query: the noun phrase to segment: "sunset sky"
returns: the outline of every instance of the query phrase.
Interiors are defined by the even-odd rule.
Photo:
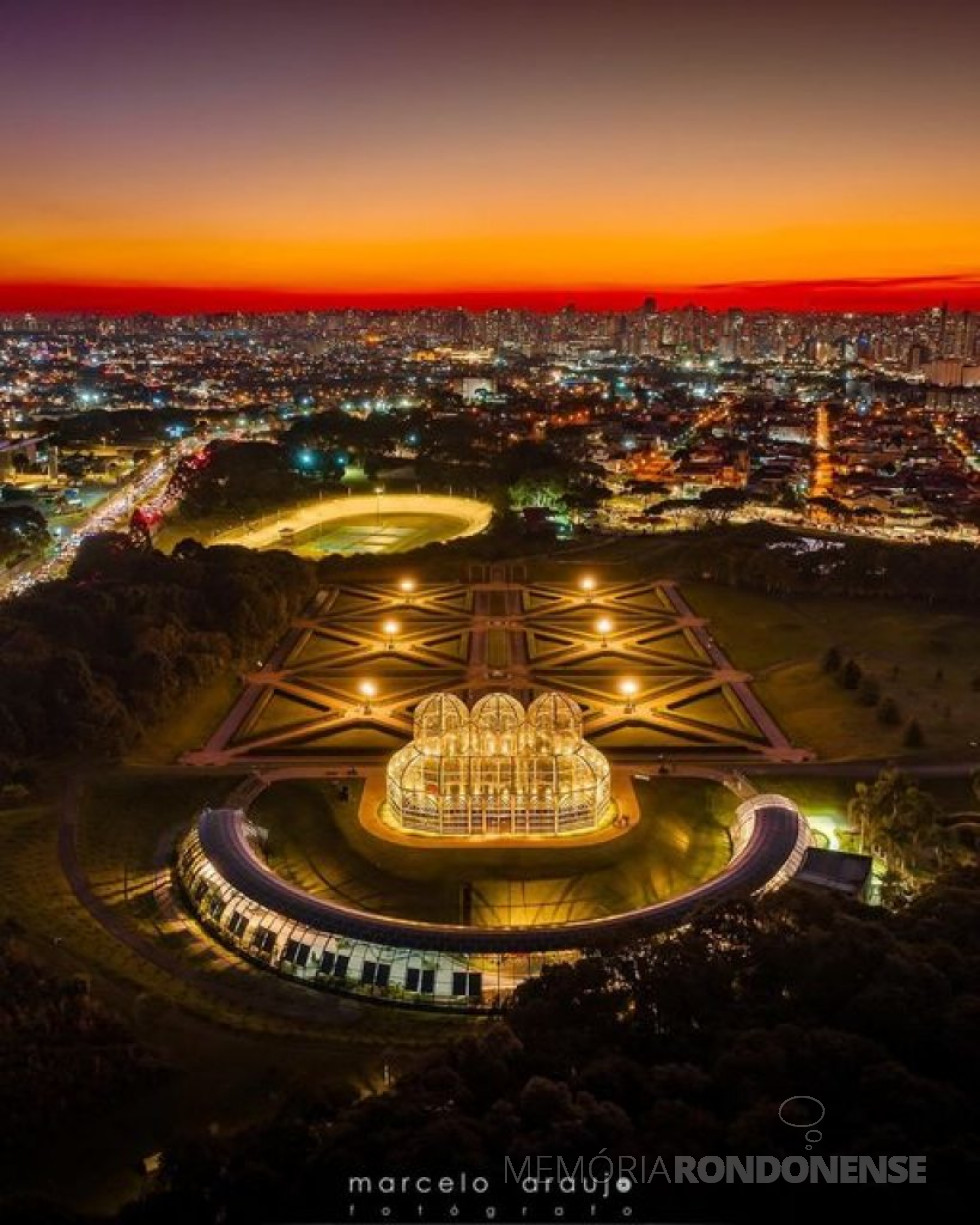
[[[266,0],[1,0],[0,149],[0,309],[75,307],[138,309],[427,301],[634,304],[639,294],[750,305],[903,306],[941,300],[980,305],[980,5],[972,0],[598,0]]]

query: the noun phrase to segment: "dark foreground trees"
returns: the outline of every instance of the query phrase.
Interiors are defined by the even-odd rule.
[[[0,565],[10,565],[40,554],[48,544],[50,539],[45,518],[37,509],[23,504],[8,507],[0,506]]]
[[[54,975],[39,967],[14,924],[0,924],[0,1100],[4,1104],[0,1121],[0,1187],[10,1184],[19,1160],[82,1124],[88,1113],[111,1108],[129,1094],[143,1091],[157,1083],[165,1071],[154,1056],[137,1045],[128,1026],[91,996],[86,978]],[[3,1205],[0,1201],[0,1219],[6,1219]]]
[[[265,441],[231,442],[211,442],[200,454],[181,461],[172,481],[173,488],[180,496],[180,512],[187,518],[232,514],[245,517],[261,514],[296,501],[316,495],[316,489],[302,472],[296,456],[287,446]],[[320,477],[325,475],[319,468],[315,474]]]
[[[48,763],[69,757],[118,754],[137,740],[144,730],[237,658],[254,662],[283,633],[290,619],[316,589],[314,567],[288,553],[258,553],[231,547],[204,548],[189,541],[169,558],[120,535],[107,535],[86,540],[67,580],[45,584],[0,607],[0,779],[41,759]]]
[[[554,968],[521,988],[502,1022],[486,1024],[402,1073],[392,1090],[344,1107],[316,1094],[285,1109],[279,1119],[223,1142],[204,1142],[171,1150],[157,1194],[124,1215],[127,1221],[343,1220],[353,1202],[357,1220],[375,1220],[386,1203],[395,1219],[448,1220],[454,1203],[462,1220],[478,1220],[491,1202],[502,1220],[555,1220],[554,1205],[563,1204],[565,1220],[622,1220],[622,1204],[630,1204],[634,1220],[808,1220],[836,1209],[848,1220],[927,1202],[954,1208],[977,1172],[980,981],[980,874],[975,869],[950,875],[896,914],[794,889],[763,901],[735,903],[705,914],[686,930]],[[821,1155],[921,1155],[927,1158],[928,1186],[676,1185],[664,1175],[645,1185],[599,1195],[597,1216],[589,1215],[589,1198],[528,1192],[507,1181],[505,1171],[542,1158],[551,1165],[626,1155],[671,1169],[676,1155],[802,1155],[813,1150]],[[431,1195],[417,1218],[419,1195],[352,1194],[349,1179],[462,1174],[489,1180],[486,1194]],[[826,1113],[811,1138],[779,1118],[783,1102],[802,1097],[818,1099]]]
[[[831,595],[852,598],[890,598],[938,606],[968,608],[980,606],[980,551],[968,544],[935,541],[919,545],[908,545],[867,538],[830,539],[807,537],[763,523],[715,528],[681,537],[671,571],[681,577],[707,577],[737,588],[753,589],[779,596]]]

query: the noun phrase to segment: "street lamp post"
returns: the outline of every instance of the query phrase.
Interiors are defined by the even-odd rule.
[[[362,713],[369,716],[372,712],[372,700],[377,694],[377,686],[373,681],[365,680],[358,685],[358,690],[362,698]]]
[[[638,690],[637,682],[630,678],[622,680],[619,685],[619,691],[625,699],[624,713],[629,714],[635,712],[635,696]]]
[[[579,581],[579,586],[584,595],[586,604],[591,604],[596,586],[596,581],[594,577],[590,575],[586,575]]]
[[[398,587],[403,597],[404,603],[409,604],[416,587],[416,582],[412,579],[407,577],[400,580]]]
[[[601,639],[601,647],[604,649],[608,648],[608,636],[613,628],[613,623],[608,617],[602,617],[596,623],[595,628]]]
[[[397,621],[391,619],[385,621],[382,628],[387,640],[386,645],[388,651],[393,651],[395,647],[395,639],[401,627]]]

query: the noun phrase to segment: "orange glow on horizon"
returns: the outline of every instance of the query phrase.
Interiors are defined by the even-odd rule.
[[[67,313],[122,314],[144,312],[171,314],[247,312],[258,313],[352,309],[400,310],[427,307],[443,309],[461,308],[478,311],[499,308],[553,311],[572,303],[580,310],[635,310],[652,295],[663,310],[693,304],[716,310],[737,306],[748,310],[905,312],[928,308],[944,302],[954,309],[980,309],[980,276],[968,276],[731,282],[727,284],[591,286],[587,285],[435,288],[428,290],[303,290],[273,287],[46,281],[0,281],[0,313]]]
[[[976,219],[963,217],[933,224],[922,217],[900,222],[853,220],[778,226],[745,216],[721,229],[706,217],[692,217],[677,228],[614,233],[596,217],[591,234],[586,223],[538,233],[519,232],[517,216],[505,216],[495,231],[457,235],[446,215],[446,234],[393,234],[384,242],[363,231],[343,242],[318,240],[314,227],[285,241],[277,235],[272,220],[248,241],[231,222],[222,237],[189,231],[177,238],[153,233],[145,216],[143,234],[128,236],[125,222],[112,235],[108,219],[94,229],[68,234],[0,230],[0,309],[186,310],[193,309],[289,309],[310,306],[449,304],[559,306],[572,299],[582,305],[634,306],[646,295],[720,305],[813,306],[841,309],[949,301],[980,302],[980,266],[975,261]],[[347,232],[350,218],[337,215],[331,229]]]
[[[636,307],[650,293],[671,304],[893,309],[980,304],[980,159],[975,157],[980,6],[961,0],[825,0],[819,5],[787,5],[784,0],[656,0],[486,1],[384,0],[358,5],[241,0],[217,5],[89,3],[24,6],[4,28],[8,52],[0,79],[4,189],[0,194],[0,310],[248,310],[413,304]]]

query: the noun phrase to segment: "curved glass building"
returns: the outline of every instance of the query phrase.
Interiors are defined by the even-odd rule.
[[[362,911],[340,902],[313,896],[272,872],[263,855],[263,834],[239,808],[204,809],[178,848],[176,874],[181,890],[203,927],[243,957],[312,986],[418,1005],[470,1010],[493,1008],[521,981],[540,972],[547,962],[575,957],[581,949],[601,949],[612,943],[670,929],[686,922],[708,903],[777,887],[797,873],[809,843],[809,826],[797,807],[785,797],[765,794],[740,805],[732,831],[733,856],[722,872],[682,895],[619,914],[558,924],[494,928],[421,922]]]
[[[574,701],[561,693],[545,692],[525,709],[517,699],[505,693],[490,693],[479,699],[470,710],[452,693],[436,693],[419,702],[414,715],[413,740],[393,755],[387,767],[386,820],[399,829],[438,835],[563,834],[594,830],[612,815],[609,765],[604,755],[582,738],[582,712]]]

